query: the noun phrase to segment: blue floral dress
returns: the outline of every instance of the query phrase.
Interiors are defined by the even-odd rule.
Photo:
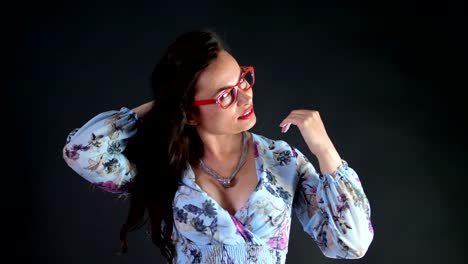
[[[371,243],[374,235],[371,219],[370,205],[357,174],[344,159],[338,169],[331,174],[320,175],[301,151],[282,140],[273,140],[251,132],[253,141],[258,184],[246,203],[233,216],[196,184],[194,173],[189,164],[173,200],[174,222],[173,242],[176,248],[177,256],[173,263],[285,263],[288,247],[292,213],[296,214],[305,232],[311,236],[326,257],[353,259],[363,257]],[[141,121],[135,113],[123,106],[119,111],[114,110],[101,113],[97,115],[80,128],[76,128],[69,133],[63,151],[63,158],[74,171],[92,184],[108,192],[126,196],[130,194],[129,187],[137,171],[136,166],[122,154],[128,139],[137,133],[137,127]]]

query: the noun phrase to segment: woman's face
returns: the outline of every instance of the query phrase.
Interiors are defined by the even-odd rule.
[[[199,115],[195,118],[198,123],[197,128],[198,132],[207,132],[213,134],[234,134],[248,130],[254,126],[256,122],[256,118],[255,113],[251,114],[249,118],[245,119],[239,119],[247,110],[253,107],[253,88],[246,91],[238,90],[237,102],[230,105],[227,109],[223,109],[216,104],[211,104],[199,106]],[[220,89],[228,86],[232,86],[237,84],[239,80],[241,71],[238,62],[227,52],[223,50],[218,53],[218,58],[202,72],[199,77],[195,87],[196,90],[194,100],[202,100],[214,98],[221,93]]]

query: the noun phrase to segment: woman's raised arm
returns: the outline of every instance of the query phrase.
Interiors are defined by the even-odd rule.
[[[145,114],[153,107],[154,101],[155,100],[148,102],[132,109],[132,111],[136,113],[140,119],[142,121],[143,121]]]
[[[128,194],[131,187],[132,180],[137,173],[136,166],[131,162],[122,153],[128,144],[128,139],[136,134],[138,125],[141,121],[138,115],[133,111],[123,106],[120,110],[113,110],[100,113],[92,118],[81,127],[73,130],[68,134],[65,145],[63,148],[63,158],[69,167],[71,167],[75,172],[94,185],[106,191],[121,194]],[[136,109],[143,111],[149,104],[144,104],[147,106]]]

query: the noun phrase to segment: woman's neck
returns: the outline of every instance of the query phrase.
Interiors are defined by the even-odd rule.
[[[218,162],[228,160],[238,160],[242,152],[242,132],[237,134],[227,135],[209,135],[205,134],[200,136],[203,142],[204,148],[204,160],[209,160],[213,162]]]

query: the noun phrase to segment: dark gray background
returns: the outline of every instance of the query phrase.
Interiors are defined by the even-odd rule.
[[[292,109],[314,109],[319,111],[328,133],[341,156],[358,172],[371,205],[375,237],[365,257],[359,260],[337,260],[325,258],[294,217],[287,263],[463,263],[465,229],[463,191],[466,185],[466,129],[461,128],[467,117],[461,113],[466,101],[460,91],[467,88],[462,56],[465,46],[460,43],[463,32],[461,8],[412,2],[379,1],[379,5],[316,1],[271,1],[263,3],[240,1],[225,3],[220,1],[184,3],[177,1],[139,3],[127,1],[86,1],[58,3],[23,3],[5,10],[6,43],[14,46],[4,50],[6,57],[15,56],[7,72],[9,83],[5,128],[4,147],[13,161],[5,163],[4,177],[7,188],[4,208],[8,249],[15,262],[44,263],[160,263],[159,250],[139,231],[130,235],[128,256],[121,258],[115,254],[119,248],[118,232],[127,215],[127,204],[104,192],[91,190],[86,182],[65,164],[61,153],[67,134],[101,112],[126,106],[132,108],[151,100],[148,78],[163,49],[180,33],[187,30],[208,27],[221,33],[239,64],[256,66],[256,82],[254,100],[258,121],[252,131],[276,139],[283,139],[298,147],[318,166],[317,160],[308,150],[295,126],[284,136],[277,125]]]

